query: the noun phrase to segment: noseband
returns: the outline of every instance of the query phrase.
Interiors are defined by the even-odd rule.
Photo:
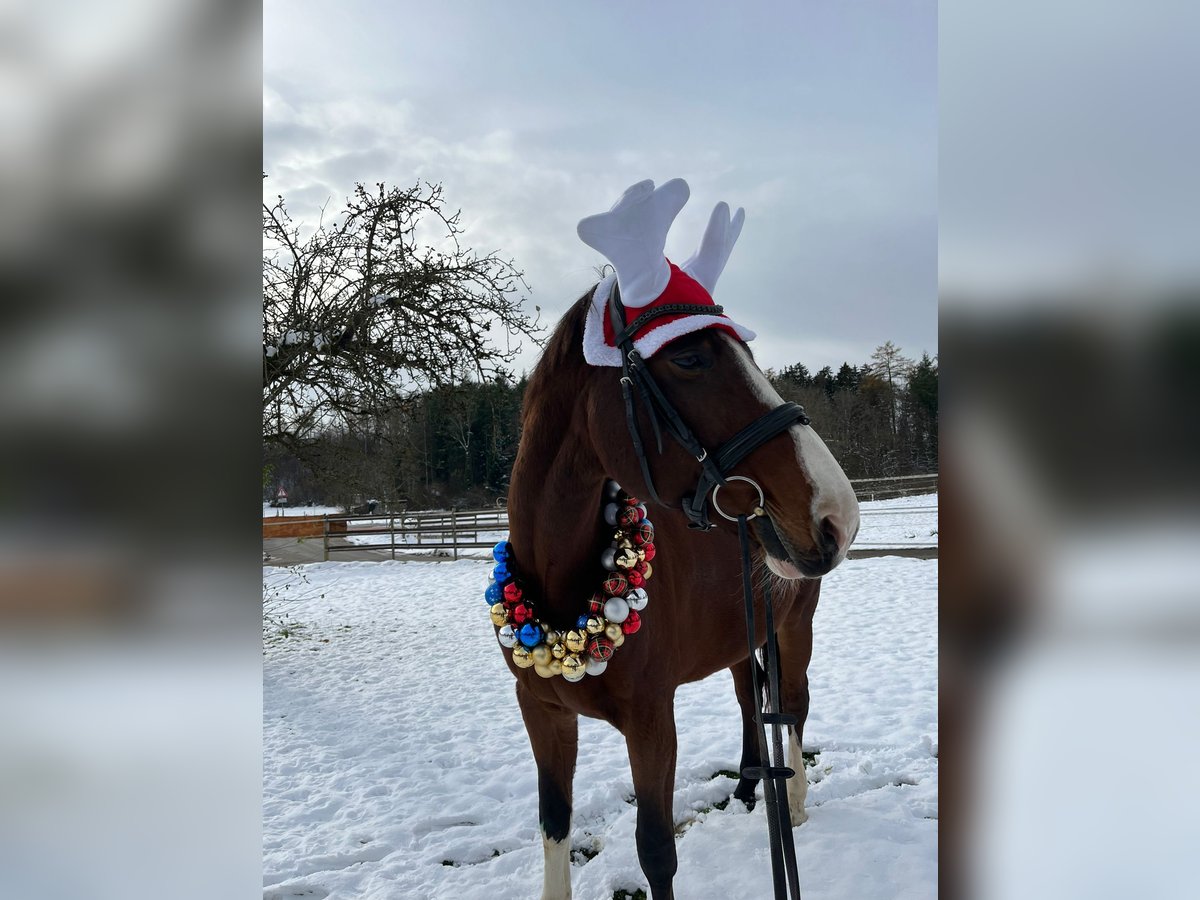
[[[811,422],[801,405],[789,401],[763,415],[711,452],[703,446],[660,389],[633,342],[638,331],[651,321],[665,315],[721,315],[722,306],[700,307],[688,304],[669,304],[647,310],[626,327],[626,310],[620,298],[618,283],[614,281],[608,310],[615,337],[614,342],[621,352],[623,373],[620,379],[629,432],[650,497],[659,505],[672,506],[659,496],[651,474],[638,424],[635,400],[640,397],[651,421],[658,451],[662,452],[662,430],[664,426],[680,445],[700,463],[701,470],[695,490],[682,498],[681,506],[691,528],[707,531],[714,527],[708,516],[709,495],[713,494],[716,511],[731,522],[737,518],[726,514],[715,501],[715,492],[732,478],[749,482],[759,490],[759,502],[754,515],[761,515],[763,498],[761,486],[744,476],[729,476],[730,472],[752,452],[796,423],[807,425]]]

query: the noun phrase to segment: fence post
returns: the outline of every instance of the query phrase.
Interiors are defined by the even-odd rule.
[[[323,561],[329,561],[329,525],[328,514],[323,515]]]
[[[452,547],[453,547],[453,558],[456,562],[458,558],[458,546],[457,517],[456,512],[452,508],[451,513]]]
[[[394,514],[390,516],[389,532],[390,530],[391,559],[394,561],[396,557],[395,554],[396,547],[395,532],[395,517]]]

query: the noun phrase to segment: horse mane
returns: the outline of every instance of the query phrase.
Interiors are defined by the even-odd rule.
[[[539,414],[537,407],[546,404],[553,404],[557,398],[574,399],[586,373],[586,364],[583,359],[582,350],[584,324],[595,288],[593,286],[571,306],[558,323],[531,374],[524,398],[522,418],[524,426],[528,426],[530,417]],[[579,374],[579,384],[570,384],[571,374]],[[571,389],[564,392],[564,386]]]

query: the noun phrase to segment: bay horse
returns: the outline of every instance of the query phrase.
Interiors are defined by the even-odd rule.
[[[636,850],[654,900],[669,900],[677,866],[672,805],[676,760],[675,689],[730,668],[742,716],[742,767],[761,765],[754,721],[756,707],[743,608],[741,559],[736,529],[718,526],[707,532],[691,528],[678,503],[696,483],[701,463],[672,440],[647,454],[653,484],[648,484],[629,433],[618,370],[587,364],[582,349],[586,321],[597,287],[593,287],[561,318],[530,378],[522,415],[522,435],[509,491],[510,536],[498,558],[519,576],[524,596],[552,637],[581,629],[606,568],[598,563],[614,538],[610,508],[616,482],[625,494],[647,499],[638,517],[653,518],[653,577],[640,628],[602,665],[600,677],[547,677],[548,667],[533,668],[520,646],[503,654],[516,679],[516,694],[538,771],[539,815],[544,847],[543,900],[570,898],[570,833],[579,715],[606,720],[625,736],[637,803]],[[812,651],[812,624],[822,577],[842,560],[858,528],[858,505],[846,476],[812,428],[798,422],[765,441],[736,467],[763,488],[762,514],[750,523],[755,562],[756,646],[765,643],[762,584],[771,578],[780,655],[782,709],[799,719],[788,739],[789,764],[798,771],[787,792],[793,824],[804,822],[805,783],[800,749],[809,700],[807,671]],[[658,385],[704,447],[716,447],[783,403],[741,340],[726,330],[705,327],[671,340],[644,362]],[[721,507],[748,510],[759,502],[749,484],[732,480],[722,488]],[[752,804],[756,783],[742,776],[733,796]],[[636,412],[644,435],[653,425],[644,406]]]

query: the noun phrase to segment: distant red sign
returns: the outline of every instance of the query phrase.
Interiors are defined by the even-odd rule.
[[[287,493],[284,487],[280,486],[277,493],[277,499],[287,499]]]

